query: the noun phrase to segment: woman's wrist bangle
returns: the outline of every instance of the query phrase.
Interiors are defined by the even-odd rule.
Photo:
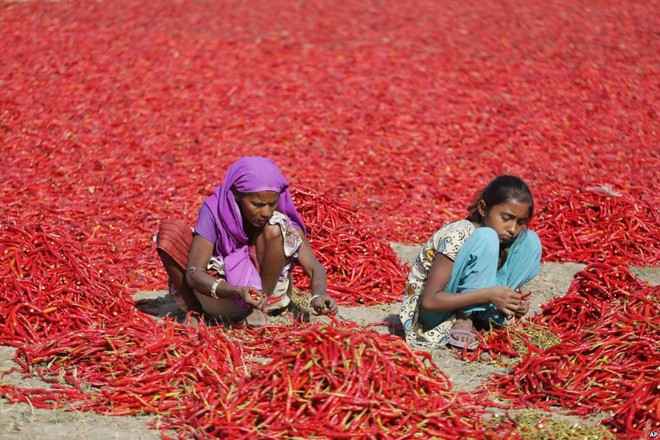
[[[325,295],[320,294],[316,294],[314,295],[310,298],[310,302],[314,300],[314,299]]]
[[[218,295],[217,294],[217,288],[222,279],[219,278],[215,280],[211,287],[210,296],[215,299],[219,299]]]

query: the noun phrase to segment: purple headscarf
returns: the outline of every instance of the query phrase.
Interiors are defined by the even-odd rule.
[[[223,256],[225,265],[225,274],[227,283],[231,285],[262,288],[260,275],[249,258],[248,238],[243,228],[243,221],[239,207],[232,191],[232,187],[242,193],[253,193],[263,191],[274,191],[280,194],[276,210],[287,215],[295,225],[305,233],[305,227],[302,219],[296,209],[288,189],[288,182],[272,160],[260,157],[243,157],[232,164],[227,171],[225,178],[221,186],[217,187],[213,195],[207,198],[204,202],[213,214],[214,219],[218,229],[218,239],[215,245],[215,254]]]

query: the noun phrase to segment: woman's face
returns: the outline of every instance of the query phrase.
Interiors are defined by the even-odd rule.
[[[254,193],[248,193],[236,198],[244,220],[245,221],[256,228],[263,228],[275,211],[279,200],[279,193],[274,191],[263,191]]]
[[[497,233],[501,244],[508,244],[514,241],[527,224],[529,220],[530,207],[529,204],[513,200],[509,200],[503,203],[487,208],[483,200],[479,202],[479,211],[483,217],[482,226],[486,226],[494,229]]]

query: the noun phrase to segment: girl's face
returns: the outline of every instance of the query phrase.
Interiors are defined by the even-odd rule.
[[[263,228],[275,211],[279,200],[279,193],[274,191],[263,191],[254,193],[247,193],[237,198],[237,202],[241,211],[244,221],[257,228]]]
[[[485,202],[481,200],[478,205],[479,212],[483,216],[482,225],[494,229],[497,233],[501,244],[508,244],[514,241],[519,234],[526,226],[529,220],[530,207],[529,204],[520,202],[515,200],[509,200],[503,203],[486,208]]]

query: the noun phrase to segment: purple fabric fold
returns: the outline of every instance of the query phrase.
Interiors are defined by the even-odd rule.
[[[214,254],[223,257],[225,265],[225,276],[228,284],[238,286],[247,286],[262,289],[260,275],[249,257],[248,238],[243,229],[243,221],[239,207],[232,191],[232,187],[242,193],[253,193],[263,191],[274,191],[280,194],[277,210],[287,215],[295,226],[306,232],[303,220],[297,211],[288,190],[289,184],[273,161],[269,159],[260,157],[243,157],[231,165],[227,171],[223,183],[215,189],[214,194],[207,198],[204,202],[213,214],[215,223],[218,230],[218,238],[215,244]]]

